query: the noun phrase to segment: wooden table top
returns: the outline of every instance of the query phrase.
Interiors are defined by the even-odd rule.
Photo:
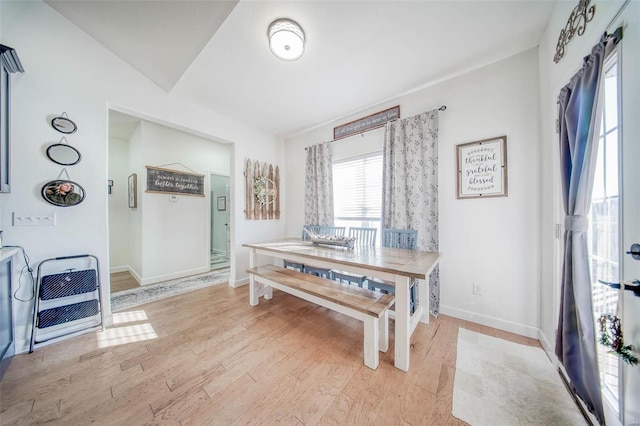
[[[381,247],[361,247],[357,246],[352,249],[334,246],[314,245],[309,241],[299,239],[292,238],[260,243],[247,243],[242,246],[273,253],[274,256],[286,258],[287,253],[310,259],[329,261],[333,263],[360,267],[392,274],[421,279],[425,279],[441,258],[442,254],[437,252]]]

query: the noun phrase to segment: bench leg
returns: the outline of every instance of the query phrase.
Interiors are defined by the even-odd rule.
[[[379,351],[386,353],[389,347],[389,311],[385,309],[384,315],[378,320],[379,326]]]
[[[251,306],[257,306],[259,302],[259,295],[258,288],[259,284],[256,282],[254,274],[249,274],[249,302]],[[256,263],[256,253],[255,249],[250,249],[249,254],[249,262],[250,268],[255,267]]]
[[[250,274],[249,291],[249,301],[251,306],[257,306],[259,302],[259,297],[258,286],[261,286],[260,285],[255,279],[253,274]]]
[[[271,300],[273,296],[272,286],[265,286],[264,293],[264,298],[267,300]]]
[[[364,364],[368,367],[375,370],[378,366],[379,362],[379,320],[376,318],[367,316],[364,321]]]

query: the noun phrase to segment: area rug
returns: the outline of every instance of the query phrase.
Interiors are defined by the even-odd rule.
[[[452,415],[474,426],[489,425],[586,425],[585,421],[554,367],[542,349],[518,344],[460,328],[458,335],[456,367],[454,385],[452,411]]]
[[[111,295],[111,302],[112,312],[115,312],[177,295],[190,291],[222,283],[227,282],[229,278],[229,269],[225,268],[198,275],[178,279],[140,287],[115,293]]]

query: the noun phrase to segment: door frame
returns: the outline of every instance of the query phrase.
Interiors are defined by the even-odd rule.
[[[226,213],[228,217],[227,226],[228,239],[227,242],[227,255],[229,258],[229,262],[231,262],[231,233],[232,225],[231,221],[232,217],[231,207],[232,203],[231,197],[232,193],[231,188],[231,174],[212,170],[208,170],[207,175],[208,179],[209,193],[212,193],[211,182],[211,175],[225,177],[230,181],[228,183],[229,187],[226,195],[228,199],[226,201]],[[213,221],[214,207],[216,200],[212,199],[209,205],[209,227],[208,225],[209,233],[209,253],[211,253],[212,247],[211,241],[212,233],[211,224]]]

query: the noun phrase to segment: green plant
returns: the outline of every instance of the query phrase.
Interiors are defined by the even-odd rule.
[[[611,353],[615,353],[624,360],[623,361],[630,365],[637,365],[639,361],[637,357],[632,352],[632,345],[624,345],[624,343],[620,320],[617,316],[609,314],[603,314],[597,319],[600,329],[600,344],[612,348]]]

